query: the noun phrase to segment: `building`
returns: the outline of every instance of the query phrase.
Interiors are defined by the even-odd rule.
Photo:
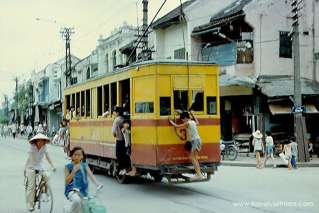
[[[98,44],[96,49],[98,57],[98,70],[99,74],[103,74],[107,72],[112,72],[118,67],[124,66],[126,64],[136,60],[137,55],[134,46],[138,33],[137,27],[127,25],[125,22],[121,27],[113,31],[110,36],[106,37],[107,38],[99,37]]]
[[[264,0],[237,0],[221,1],[192,0],[184,3],[183,8],[184,16],[181,15],[181,7],[176,8],[153,24],[153,34],[155,50],[153,57],[157,59],[173,59],[205,61],[221,64],[220,81],[222,136],[224,140],[231,140],[234,134],[247,139],[255,129],[270,130],[277,133],[278,139],[285,138],[293,133],[293,117],[291,112],[293,104],[293,56],[292,43],[289,34],[292,22],[290,13],[291,9],[290,1]],[[316,131],[312,128],[314,120],[318,119],[319,96],[318,69],[318,33],[318,0],[304,0],[305,5],[301,12],[300,25],[301,68],[303,103],[306,108],[306,118],[309,136],[316,137]]]
[[[62,106],[64,97],[63,96],[63,91],[65,87],[65,57],[53,63],[49,64],[43,69],[38,72],[33,72],[31,76],[32,86],[34,99],[33,118],[34,125],[43,124],[47,124],[50,132],[58,129],[63,116]],[[73,65],[79,61],[78,57],[71,56],[72,63]]]
[[[96,50],[94,50],[90,55],[76,62],[72,68],[72,84],[84,82],[85,81],[95,77],[99,75],[98,64],[98,55]]]

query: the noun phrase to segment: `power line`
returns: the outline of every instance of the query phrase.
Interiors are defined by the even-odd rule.
[[[112,8],[112,12],[110,13],[105,17],[102,18],[107,20],[100,23],[93,28],[93,30],[91,30],[85,33],[76,40],[82,40],[87,37],[91,35],[99,30],[110,22],[109,19],[113,17],[114,17],[114,15],[118,14],[123,11],[123,5],[119,4],[117,5],[120,7],[116,8],[118,9]],[[131,2],[128,4],[125,5],[135,5],[135,3],[133,4]],[[107,12],[109,10],[108,8]]]

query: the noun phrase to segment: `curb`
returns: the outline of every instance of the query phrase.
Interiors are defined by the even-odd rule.
[[[252,163],[238,162],[221,162],[220,166],[221,165],[225,166],[229,166],[246,167],[256,167],[256,164]],[[308,168],[319,167],[319,162],[317,163],[297,163],[297,166],[301,168]],[[277,167],[287,167],[287,165],[281,164],[277,164]],[[272,168],[272,165],[267,165],[266,168]]]

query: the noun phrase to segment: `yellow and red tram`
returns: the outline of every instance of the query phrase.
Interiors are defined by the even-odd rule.
[[[64,110],[70,109],[72,105],[77,111],[77,117],[70,122],[70,140],[71,148],[75,146],[82,146],[86,151],[88,164],[103,168],[111,175],[117,175],[117,164],[115,154],[115,141],[111,130],[114,117],[111,112],[114,106],[123,106],[131,122],[131,135],[132,149],[131,160],[141,175],[148,173],[158,180],[165,176],[170,180],[184,177],[184,173],[193,173],[189,156],[189,152],[184,149],[184,145],[187,140],[185,129],[175,129],[169,123],[168,118],[178,119],[178,111],[187,109],[191,106],[200,122],[199,131],[202,141],[202,148],[199,154],[199,161],[203,172],[207,173],[207,180],[216,169],[220,161],[220,151],[219,147],[220,131],[219,88],[218,82],[219,70],[218,65],[193,62],[171,62],[149,61],[117,70],[104,75],[70,87],[65,90],[65,97]]]

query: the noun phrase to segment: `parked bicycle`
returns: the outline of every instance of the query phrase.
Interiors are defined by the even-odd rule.
[[[233,161],[237,159],[238,153],[238,148],[235,142],[236,141],[223,141],[222,139],[220,147],[222,158],[224,160],[229,160]]]
[[[39,209],[41,213],[52,213],[53,211],[53,195],[52,190],[48,183],[47,184],[43,177],[44,173],[48,179],[50,175],[50,171],[46,170],[35,170],[35,194],[34,205],[34,209]],[[28,182],[26,178],[25,179],[25,189],[27,189],[27,186]]]

